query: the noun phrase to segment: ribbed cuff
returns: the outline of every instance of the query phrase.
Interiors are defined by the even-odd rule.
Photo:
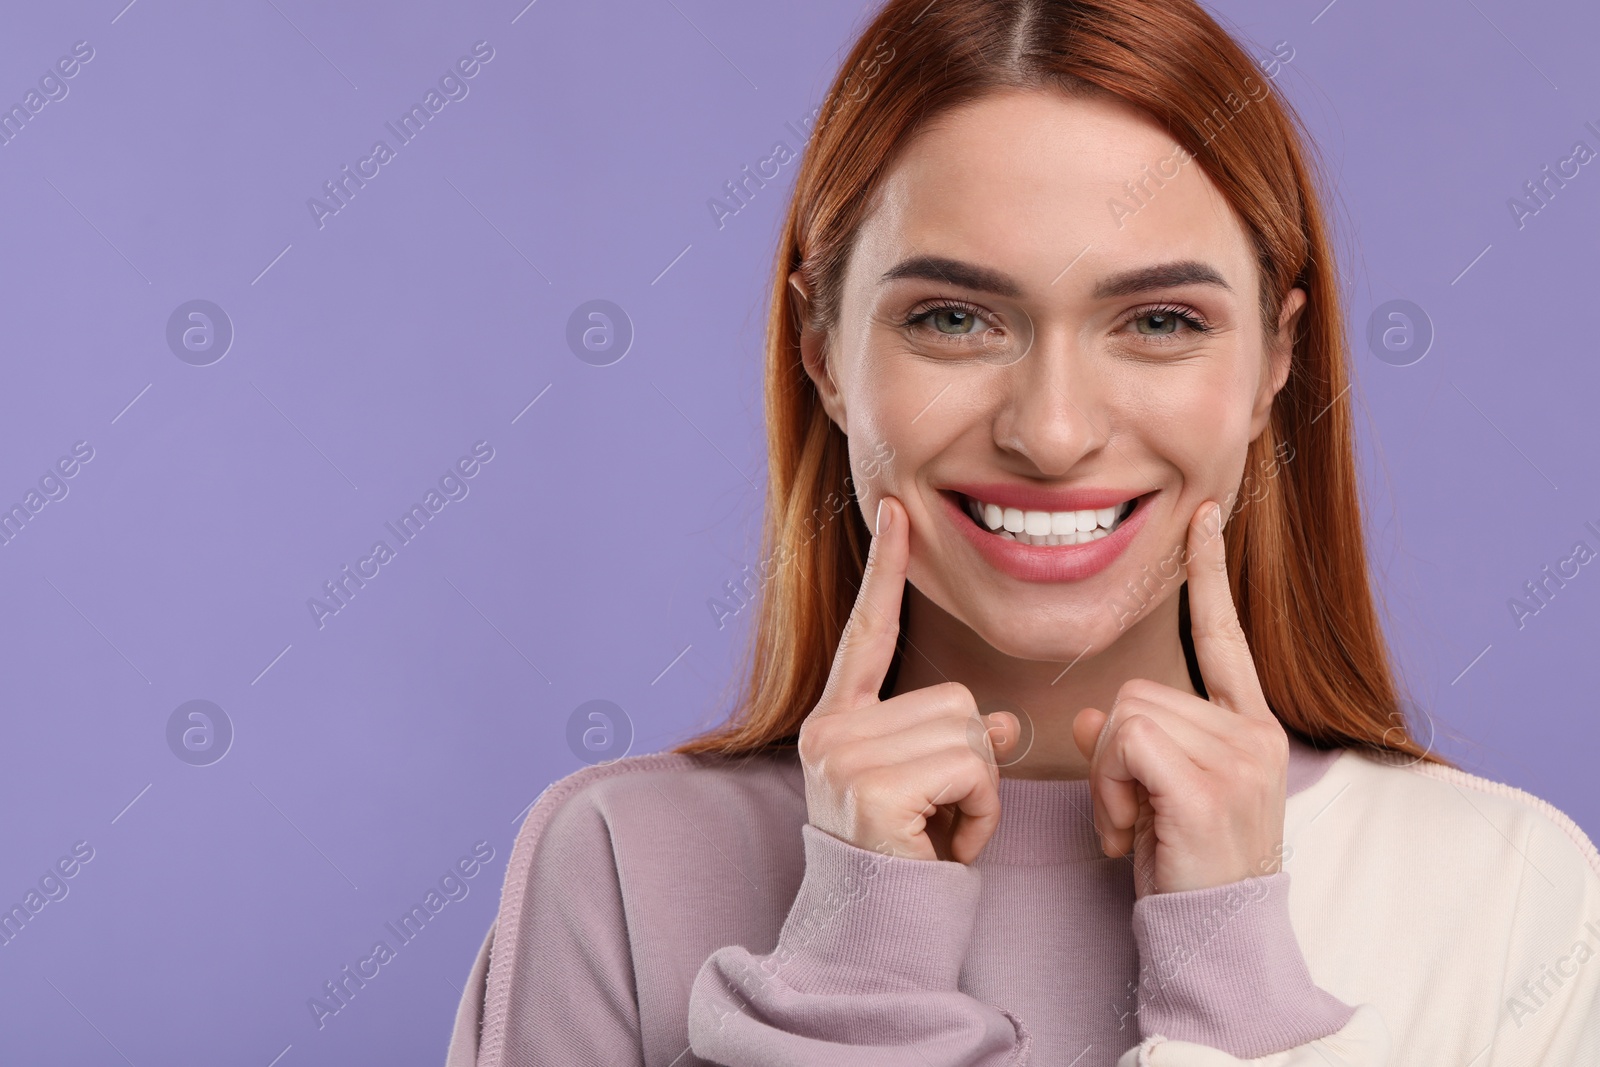
[[[959,974],[974,928],[981,876],[977,870],[959,862],[889,856],[855,846],[807,823],[802,825],[806,873],[773,949],[757,966],[769,978],[781,973],[784,983],[798,992],[820,994],[957,990]]]
[[[1313,983],[1292,927],[1288,909],[1289,873],[1281,871],[1212,888],[1148,895],[1134,904],[1133,928],[1141,962],[1138,1015],[1142,1035],[1193,1042],[1248,1059],[1286,1050],[1334,1033],[1346,1024],[1355,1010]]]

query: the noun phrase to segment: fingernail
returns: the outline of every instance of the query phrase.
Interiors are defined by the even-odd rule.
[[[1219,532],[1222,528],[1223,524],[1222,512],[1220,504],[1214,504],[1215,519]]]
[[[879,536],[883,532],[884,526],[884,508],[885,498],[880,497],[876,510],[874,526],[874,536]]]

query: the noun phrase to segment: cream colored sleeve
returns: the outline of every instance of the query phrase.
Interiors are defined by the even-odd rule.
[[[1600,858],[1590,840],[1564,813],[1538,802],[1545,817],[1533,820],[1525,840],[1517,844],[1524,857],[1516,913],[1509,937],[1495,1037],[1482,1062],[1485,1067],[1600,1064]]]
[[[1390,1067],[1390,1041],[1386,1024],[1372,1004],[1361,1004],[1343,1028],[1334,1034],[1267,1056],[1245,1060],[1211,1047],[1183,1041],[1168,1041],[1156,1035],[1124,1053],[1116,1067]]]

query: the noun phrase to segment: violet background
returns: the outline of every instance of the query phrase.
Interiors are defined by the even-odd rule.
[[[770,258],[793,164],[719,230],[707,202],[781,140],[797,151],[844,49],[870,9],[856,0],[756,5],[718,0],[349,3],[100,1],[9,6],[0,35],[0,103],[12,104],[81,39],[95,55],[0,154],[0,298],[6,330],[0,408],[0,505],[10,506],[81,439],[95,456],[0,554],[5,769],[0,782],[0,904],[10,907],[80,839],[95,855],[0,953],[0,1061],[37,1064],[441,1064],[461,984],[493,915],[518,819],[547,783],[583,765],[569,728],[581,704],[609,699],[632,726],[631,752],[660,750],[721,717],[750,613],[719,630],[708,602],[757,560],[763,454],[759,358]],[[1599,9],[1575,2],[1226,1],[1212,6],[1262,58],[1283,41],[1294,54],[1276,81],[1302,111],[1336,180],[1371,542],[1398,659],[1452,759],[1547,798],[1593,834],[1600,824],[1594,769],[1600,578],[1587,566],[1520,630],[1506,603],[1600,524],[1594,313],[1600,165],[1589,165],[1519,230],[1506,202],[1600,124]],[[481,39],[495,50],[468,87],[320,230],[305,205],[449,69]],[[495,450],[468,488],[319,630],[306,604],[481,439]],[[495,850],[487,867],[320,1030],[306,1004],[480,840]],[[1373,309],[1395,298],[1423,307],[1436,334],[1426,357],[1406,367],[1382,361],[1363,343]],[[169,316],[192,298],[219,304],[236,330],[229,352],[207,367],[181,362],[165,340]],[[616,302],[635,331],[624,359],[594,367],[567,345],[568,317],[593,298]],[[235,733],[224,759],[194,767],[168,748],[168,718],[195,698],[220,705]]]

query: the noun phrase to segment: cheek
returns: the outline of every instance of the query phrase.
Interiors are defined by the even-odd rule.
[[[1228,507],[1236,496],[1247,459],[1253,398],[1248,384],[1239,380],[1227,366],[1194,366],[1157,368],[1161,373],[1143,372],[1117,384],[1117,417],[1121,433],[1138,444],[1121,444],[1120,451],[1149,477],[1161,477],[1156,472],[1164,468],[1181,482],[1180,496],[1172,502],[1174,521],[1185,521],[1202,500],[1214,499]],[[1149,463],[1140,462],[1140,453],[1149,458]]]
[[[1159,373],[1139,373],[1117,383],[1119,420],[1128,433],[1137,436],[1146,447],[1186,470],[1198,471],[1228,463],[1248,445],[1253,399],[1246,382],[1218,367],[1173,368],[1161,368]]]
[[[908,491],[917,470],[946,444],[951,435],[951,419],[957,409],[951,400],[959,385],[919,367],[885,359],[859,377],[849,412],[851,462],[855,477],[886,492]]]

